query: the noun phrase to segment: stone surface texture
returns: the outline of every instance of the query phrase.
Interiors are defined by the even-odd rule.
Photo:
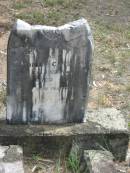
[[[72,124],[56,125],[13,125],[13,126],[2,123],[1,125],[0,132],[0,136],[41,136],[45,135],[50,136],[71,136],[93,134],[97,135],[104,134],[114,135],[115,134],[117,135],[124,134],[128,135],[128,126],[127,119],[120,111],[113,108],[105,108],[107,109],[102,109],[89,112],[87,112],[87,117],[84,123],[76,124]]]
[[[84,157],[86,161],[88,168],[88,172],[91,173],[118,173],[116,169],[113,161],[113,157],[111,153],[107,151],[99,150],[89,150],[87,151],[88,150],[84,151]]]
[[[85,119],[86,122],[92,122],[98,124],[100,126],[101,126],[106,129],[112,131],[110,130],[116,131],[127,130],[128,132],[128,120],[127,122],[128,117],[124,115],[123,116],[123,112],[122,114],[121,111],[114,108],[101,108],[103,109],[99,108],[101,109],[93,111],[88,111]]]
[[[95,111],[95,119],[98,121],[94,121],[94,115],[92,115],[92,112],[88,112],[88,117],[92,116],[92,121],[87,120],[85,123],[76,124],[52,125],[14,125],[0,124],[0,144],[5,145],[19,144],[23,146],[26,142],[28,149],[25,151],[34,151],[30,147],[33,142],[34,148],[39,148],[38,150],[42,148],[46,152],[47,150],[51,151],[51,154],[55,155],[54,153],[58,154],[60,150],[64,150],[63,154],[67,154],[65,152],[69,150],[68,148],[70,147],[73,141],[76,141],[77,145],[86,150],[107,150],[111,152],[116,160],[123,161],[125,160],[129,141],[129,136],[127,124],[127,120],[123,114],[118,110],[113,111],[113,108],[109,109],[109,113],[107,108],[105,114],[105,109],[98,111],[98,113]],[[116,120],[114,117],[115,115],[119,115],[116,117],[122,117],[123,124],[119,126],[117,125],[118,121],[118,118]],[[108,119],[108,125],[104,120],[100,121],[100,119]],[[119,118],[119,122],[120,124],[121,118]],[[109,121],[109,117],[111,117]],[[29,138],[29,143],[28,141]],[[41,146],[42,143],[42,147]]]
[[[90,79],[91,64],[91,60],[93,49],[93,40],[90,28],[86,20],[84,18],[70,23],[69,23],[59,27],[39,26],[40,25],[32,26],[18,19],[14,26],[10,35],[8,46],[7,67],[7,121],[10,123],[54,123],[83,122],[83,118],[84,118]]]
[[[23,163],[22,158],[23,160],[23,153],[22,148],[18,146],[13,146],[13,145],[11,146],[0,146],[0,173],[24,173]]]

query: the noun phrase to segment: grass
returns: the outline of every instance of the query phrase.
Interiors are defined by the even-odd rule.
[[[45,15],[44,16],[43,12],[33,11],[28,14],[26,13],[20,13],[15,15],[15,17],[25,21],[31,24],[40,24],[45,25],[43,24],[50,25],[57,25],[58,21],[60,26],[60,24],[64,16],[63,15],[63,14],[58,11],[52,10],[50,11]]]
[[[30,0],[26,0],[22,1],[18,1],[14,2],[13,7],[13,8],[17,10],[21,10],[21,9],[29,7],[32,3],[32,1]]]
[[[42,0],[43,2],[44,4],[45,2],[45,5],[49,6],[62,5],[63,5],[64,2],[65,4],[65,0]]]
[[[127,34],[128,39],[130,39],[130,27],[129,30],[126,31],[126,36]]]
[[[98,93],[98,106],[101,106],[106,108],[107,107],[111,107],[111,101],[108,96],[104,93]]]
[[[103,25],[100,23],[96,22],[93,24],[94,30],[94,37],[98,38],[97,39],[101,38],[99,39],[104,39],[107,35],[107,34],[111,33],[107,31],[110,31]]]
[[[130,92],[130,84],[126,85],[126,91],[129,92]]]
[[[71,6],[72,7],[73,0],[41,0],[41,1],[43,5],[44,6],[48,7],[52,7],[61,6],[65,8],[69,8]]]
[[[125,70],[125,66],[123,64],[119,64],[119,66],[117,68],[117,74],[118,76],[122,76],[124,74]]]
[[[50,12],[49,12],[47,16],[46,21],[48,21],[49,24],[52,25],[57,25],[57,21],[61,22],[59,21],[61,21],[63,16],[62,15],[60,12],[56,12],[55,10]],[[46,22],[46,23],[47,23],[48,22]]]
[[[80,173],[80,160],[79,151],[79,147],[75,144],[76,145],[73,150],[74,151],[71,151],[68,157],[63,159],[62,157],[62,160],[60,155],[59,153],[59,157],[55,162],[55,166],[53,168],[53,172],[56,173],[63,173],[61,172],[67,173],[69,172],[74,173]],[[39,160],[42,160],[42,157],[41,156],[37,154],[33,154],[32,159],[38,163]]]
[[[0,110],[2,107],[3,106],[6,104],[6,89],[1,89],[0,92]]]
[[[79,150],[78,145],[77,147],[75,143],[75,147],[74,151],[72,151],[69,155],[67,162],[68,169],[69,168],[72,172],[73,173],[80,173],[80,160],[78,150]]]
[[[37,165],[39,166],[37,167],[41,167],[41,171],[44,167],[44,166],[48,168],[51,168],[53,171],[53,173],[64,173],[62,172],[67,173],[70,171],[68,171],[66,159],[61,159],[61,156],[58,156],[60,157],[55,160],[57,161],[45,159],[44,161],[44,159],[42,155],[41,157],[41,153],[39,154],[34,154],[32,155],[32,159],[36,164]],[[42,167],[40,166],[41,164],[42,161]],[[46,160],[46,161],[47,162],[43,162],[45,161]],[[76,173],[75,171],[74,173]]]
[[[45,22],[44,14],[40,13],[42,12],[35,11],[30,12],[29,14],[23,13],[16,14],[16,16],[15,17],[26,21],[30,23],[33,23],[38,24],[36,23],[40,24],[44,24]]]
[[[60,158],[56,161],[55,172],[56,173],[61,173],[61,159]]]
[[[128,48],[128,46],[130,46],[129,42],[130,36],[129,26],[122,26],[122,25],[118,23],[110,24],[104,22],[98,21],[92,23],[93,28],[94,32],[94,38],[96,46],[96,55],[95,59],[98,58],[105,64],[106,63],[111,64],[111,72],[116,71],[116,74],[115,72],[111,75],[117,77],[117,76],[121,77],[124,76],[127,71],[126,69],[128,65],[130,62],[129,58],[130,56],[130,52]],[[107,107],[105,106],[109,105],[106,96],[99,96],[98,104]]]
[[[15,4],[14,4],[13,8],[19,10],[26,7],[26,4],[22,3],[17,3]]]
[[[130,50],[127,50],[120,52],[120,58],[121,56],[120,60],[122,61],[127,60],[129,60],[130,56]]]
[[[41,156],[37,154],[33,154],[32,157],[32,158],[34,161],[38,161],[40,158],[41,160]]]
[[[109,63],[114,64],[116,61],[115,55],[113,51],[109,50],[106,55],[105,58],[106,58],[111,62]]]

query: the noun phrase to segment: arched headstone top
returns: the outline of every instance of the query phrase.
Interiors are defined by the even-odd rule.
[[[93,40],[91,30],[86,20],[83,18],[76,21],[57,27],[37,25],[31,25],[19,19],[15,23],[10,35],[8,46],[8,84],[7,95],[8,93],[7,102],[7,120],[11,123],[26,123],[30,122],[43,123],[57,123],[78,122],[82,122],[83,120],[86,105],[91,66],[91,60],[93,49]]]

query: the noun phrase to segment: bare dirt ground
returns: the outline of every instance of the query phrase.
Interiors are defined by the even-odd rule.
[[[0,108],[2,113],[5,102],[5,90],[2,83],[6,81],[6,51],[9,32],[14,21],[18,18],[22,19],[32,24],[60,25],[79,18],[84,16],[90,24],[94,36],[95,46],[92,75],[93,80],[91,88],[89,100],[88,109],[97,109],[103,107],[114,107],[121,110],[130,120],[130,1],[128,0],[72,0],[53,0],[34,0],[0,0],[0,82],[2,85],[0,91]]]

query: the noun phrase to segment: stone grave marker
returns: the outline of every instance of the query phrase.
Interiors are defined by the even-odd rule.
[[[83,122],[86,106],[89,85],[91,66],[91,60],[93,48],[93,40],[90,28],[86,20],[84,18],[65,25],[64,26],[56,27],[42,26],[40,25],[32,26],[18,19],[11,32],[8,44],[7,69],[7,121],[10,123],[56,123]]]

